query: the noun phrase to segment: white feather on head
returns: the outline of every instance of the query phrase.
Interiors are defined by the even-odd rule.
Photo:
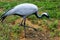
[[[41,13],[47,15],[49,14],[45,12],[44,12],[45,13]]]

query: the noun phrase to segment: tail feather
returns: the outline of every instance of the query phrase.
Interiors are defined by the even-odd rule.
[[[1,22],[3,22],[6,17],[4,14],[0,17]]]
[[[2,15],[0,18],[1,22],[3,22],[6,17],[6,15],[5,14],[10,10],[7,11],[3,14]]]
[[[8,10],[3,14],[2,15],[0,18],[0,19],[2,23],[7,16],[8,16],[9,12],[9,10],[12,10],[10,9]],[[8,11],[8,14],[7,13]]]

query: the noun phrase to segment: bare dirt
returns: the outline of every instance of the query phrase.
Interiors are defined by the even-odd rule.
[[[24,36],[24,31],[22,32],[19,38],[19,40],[60,40],[60,37],[57,36],[53,37],[50,36],[50,32],[47,27],[46,25],[41,25],[41,26],[43,30],[42,31],[40,30],[35,31],[35,30],[28,28],[26,31],[26,38],[24,37],[25,35]],[[31,21],[27,19],[26,22],[27,25],[37,29],[41,27],[40,26],[35,24],[31,23]],[[22,19],[18,19],[14,22],[12,23],[15,24],[20,23]],[[60,24],[60,22],[59,20],[58,26],[58,30],[60,30],[60,26],[59,28]],[[38,22],[39,24],[39,21]],[[49,22],[49,21],[48,20],[48,22]]]
[[[31,29],[26,30],[26,38],[24,37],[25,35],[24,34],[24,30],[19,37],[19,40],[60,40],[60,37],[56,36],[52,38],[50,36],[50,32],[47,27],[46,25],[41,25],[41,26],[43,30],[41,31],[39,30],[35,31]],[[37,29],[41,27],[40,26],[36,24],[32,24],[30,20],[27,19],[26,22],[27,25],[33,27]],[[13,22],[11,23],[14,25],[18,23],[18,25],[21,21],[21,19],[18,19]],[[58,30],[60,30],[60,21],[57,22],[59,22],[58,25]],[[12,2],[14,0],[6,0],[8,2]],[[3,12],[2,8],[0,8],[0,12]],[[5,0],[1,0],[0,1],[3,2],[4,1],[5,3]],[[37,21],[40,23],[41,23],[41,21]],[[13,33],[10,34],[13,35]],[[12,38],[11,40],[13,40]]]

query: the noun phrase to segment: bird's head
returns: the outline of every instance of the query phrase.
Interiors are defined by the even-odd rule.
[[[49,18],[49,14],[47,13],[42,13],[42,16],[44,16],[48,18]]]

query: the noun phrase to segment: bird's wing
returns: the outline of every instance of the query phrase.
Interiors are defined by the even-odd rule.
[[[29,15],[37,11],[35,8],[23,8],[25,7],[21,8],[15,9],[15,13],[22,15]]]

